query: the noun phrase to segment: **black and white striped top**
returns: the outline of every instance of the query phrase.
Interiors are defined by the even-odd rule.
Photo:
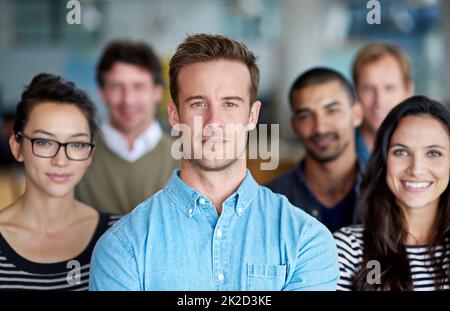
[[[45,264],[32,262],[19,255],[7,242],[0,233],[0,290],[74,290],[79,291],[88,290],[91,254],[97,241],[106,230],[119,220],[120,216],[108,214],[100,213],[99,221],[92,239],[84,251],[78,256],[71,260],[62,262]]]
[[[347,291],[351,290],[355,273],[359,268],[363,258],[363,234],[364,228],[360,225],[355,225],[342,228],[334,233],[334,236],[337,246],[340,270],[340,278],[336,290]],[[426,291],[435,290],[435,278],[434,276],[435,268],[432,264],[426,245],[407,245],[406,250],[409,260],[414,290],[419,291]],[[450,241],[446,241],[447,244],[446,257],[443,262],[443,268],[447,271],[449,266],[450,250]],[[442,254],[442,245],[439,245],[436,249],[434,254],[437,258],[441,258]],[[449,281],[447,278],[443,289],[450,290]]]

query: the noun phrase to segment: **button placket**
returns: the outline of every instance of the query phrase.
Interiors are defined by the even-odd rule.
[[[193,208],[189,208],[188,211],[188,216],[191,218],[193,215]]]
[[[215,281],[215,289],[217,290],[221,290],[222,288],[222,282],[224,278],[224,276],[222,272],[221,261],[221,247],[219,242],[218,244],[218,239],[213,234],[213,262]]]
[[[216,290],[225,290],[229,289],[230,283],[228,278],[230,271],[229,272],[230,265],[229,261],[230,257],[229,250],[229,246],[226,238],[226,231],[230,223],[232,214],[229,209],[224,208],[220,217],[216,225],[215,229],[213,233],[213,243],[214,251],[213,249],[214,259],[214,270],[215,286]]]
[[[216,231],[216,237],[220,239],[222,236],[222,231],[223,230],[219,229],[217,230]]]
[[[223,273],[219,273],[217,277],[217,278],[221,283],[224,279],[224,277]]]

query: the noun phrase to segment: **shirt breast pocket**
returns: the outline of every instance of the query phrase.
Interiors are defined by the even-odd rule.
[[[287,269],[287,265],[254,264],[249,263],[247,266],[247,291],[280,291],[284,286],[286,278]]]

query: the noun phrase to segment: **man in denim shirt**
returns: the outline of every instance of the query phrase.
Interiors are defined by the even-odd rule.
[[[201,34],[188,37],[178,48],[170,63],[170,89],[172,100],[168,105],[170,125],[181,134],[180,145],[174,145],[173,153],[181,152],[180,170],[174,171],[165,188],[141,204],[109,230],[96,245],[92,260],[90,290],[335,290],[339,274],[335,243],[329,231],[317,220],[290,204],[285,197],[257,184],[247,169],[245,156],[248,131],[256,127],[261,103],[256,98],[259,81],[259,72],[253,53],[243,44],[226,37]]]

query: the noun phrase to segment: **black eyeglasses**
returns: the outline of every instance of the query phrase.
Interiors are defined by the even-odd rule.
[[[49,139],[43,138],[32,138],[20,132],[16,134],[25,138],[30,140],[32,144],[32,151],[34,155],[39,157],[46,158],[52,158],[56,156],[63,145],[65,152],[68,159],[75,161],[83,161],[88,159],[92,153],[95,146],[94,144],[85,142],[73,142],[61,143],[57,141]]]

